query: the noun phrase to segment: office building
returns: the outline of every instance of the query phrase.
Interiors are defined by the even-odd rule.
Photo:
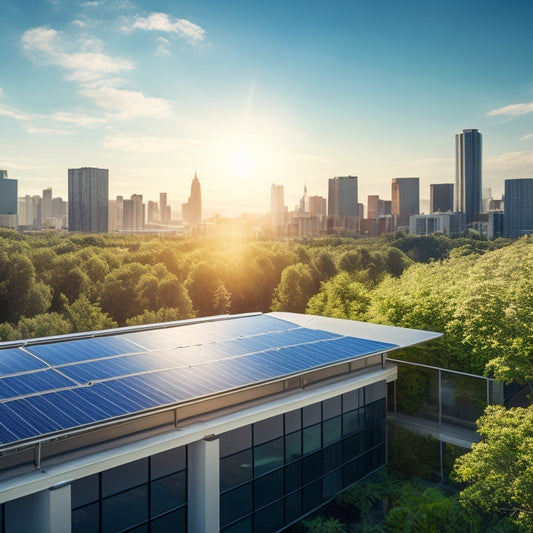
[[[83,167],[76,169],[68,169],[68,217],[69,231],[91,233],[108,233],[108,203],[109,199],[108,195],[109,181],[107,169]]]
[[[18,181],[15,179],[9,179],[7,170],[0,170],[0,227],[16,229],[18,224],[18,219],[17,215],[18,211]]]
[[[441,337],[437,333],[324,317],[286,313],[252,313],[53,337],[1,344],[0,351],[4,364],[0,378],[0,387],[6,392],[0,407],[0,513],[3,533],[67,533],[71,531],[112,532],[124,531],[275,532],[293,524],[386,463],[386,397],[397,377],[397,367],[386,359],[390,352]]]
[[[359,213],[358,190],[358,176],[342,176],[329,179],[328,184],[328,227],[332,229],[335,228],[343,228],[359,231]]]
[[[519,237],[524,235],[533,233],[533,178],[523,178],[519,179],[511,179],[505,180],[504,222],[504,234],[508,237]]]
[[[170,207],[167,203],[167,193],[163,191],[160,195],[159,208],[160,222],[163,224],[168,224],[171,219],[169,212],[170,212]]]
[[[187,203],[182,206],[182,216],[185,222],[192,226],[197,226],[201,224],[202,220],[202,202],[200,182],[195,172],[195,176],[191,185],[191,193]]]
[[[466,224],[471,224],[482,210],[482,136],[477,129],[465,129],[455,135],[456,149],[456,178],[454,190],[454,211],[466,213]]]
[[[282,233],[286,223],[287,215],[287,208],[284,202],[284,189],[283,185],[273,184],[271,185],[270,204],[270,218],[272,227],[276,233]]]
[[[409,234],[418,235],[426,235],[434,233],[442,233],[453,236],[461,235],[466,229],[466,218],[464,213],[449,213],[439,213],[414,215],[409,217]]]
[[[391,198],[391,213],[395,218],[397,228],[402,227],[408,228],[409,224],[409,217],[413,215],[419,214],[419,177],[400,177],[392,179]]]
[[[444,183],[442,184],[430,184],[430,213],[444,213],[453,211],[454,191],[454,183]]]
[[[328,216],[339,217],[359,217],[358,196],[358,176],[344,176],[342,177],[336,177],[329,179],[328,186]]]
[[[138,194],[132,194],[129,200],[123,200],[123,229],[130,231],[138,231],[144,229],[145,211],[145,207],[143,201],[143,196]]]

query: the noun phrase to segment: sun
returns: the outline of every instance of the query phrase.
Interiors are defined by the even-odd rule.
[[[229,152],[228,163],[228,168],[231,173],[240,177],[246,177],[251,174],[255,166],[255,158],[252,152],[248,149],[244,147],[239,147]]]

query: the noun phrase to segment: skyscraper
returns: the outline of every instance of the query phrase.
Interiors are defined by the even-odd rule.
[[[343,176],[329,179],[328,188],[328,216],[344,217],[347,216],[359,217],[358,196],[358,176]]]
[[[392,179],[391,198],[391,214],[397,216],[397,222],[396,226],[409,226],[409,216],[419,214],[419,177],[401,177]]]
[[[453,195],[454,187],[453,183],[445,183],[443,184],[430,184],[430,213],[436,213],[438,212],[445,213],[449,211],[453,211]]]
[[[165,192],[161,192],[160,195],[159,209],[160,223],[165,224],[169,222],[169,220],[167,217],[167,193]]]
[[[285,222],[285,216],[286,208],[284,204],[284,189],[283,185],[272,184],[271,187],[270,206],[270,210],[271,222],[274,229],[277,230],[283,227]]]
[[[456,146],[456,178],[454,192],[454,212],[465,212],[467,225],[473,222],[481,211],[482,205],[482,137],[477,129],[466,129],[456,134],[455,138]]]
[[[528,234],[533,234],[533,178],[523,178],[519,179],[511,179],[505,180],[504,220],[504,235],[508,237],[519,237]]]
[[[93,233],[107,233],[108,229],[108,169],[103,169],[87,167],[76,169],[68,169],[68,217],[69,231]]]
[[[0,170],[0,227],[16,228],[18,223],[17,217],[18,205],[18,181],[14,179],[8,179],[7,176],[8,175],[7,170]]]
[[[200,182],[195,171],[195,176],[192,182],[191,187],[191,193],[188,202],[187,217],[189,225],[197,225],[201,224],[202,218],[202,208],[201,189]]]

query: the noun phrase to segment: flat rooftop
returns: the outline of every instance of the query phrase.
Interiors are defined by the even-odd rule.
[[[245,390],[427,341],[441,335],[437,333],[328,318],[287,313],[257,313],[216,317],[69,335],[0,343],[0,453],[9,449],[69,435],[73,432],[108,425],[197,401]]]

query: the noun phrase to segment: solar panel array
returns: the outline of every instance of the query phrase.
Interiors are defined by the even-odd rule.
[[[309,329],[266,315],[250,315],[215,321],[196,322],[159,329],[119,332],[110,335],[87,338],[58,339],[48,343],[29,343],[24,346],[0,349],[0,449],[22,442],[69,432],[74,429],[136,414],[303,372],[327,365],[398,347],[393,344],[343,336],[325,331]]]

